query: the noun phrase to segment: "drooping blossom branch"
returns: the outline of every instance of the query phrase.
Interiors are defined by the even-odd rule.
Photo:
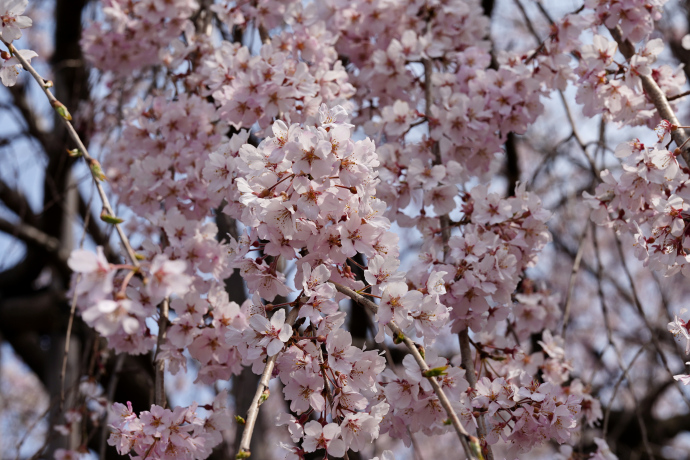
[[[67,108],[60,102],[56,98],[50,90],[52,83],[42,77],[22,54],[15,48],[13,44],[1,39],[10,52],[21,64],[24,69],[29,72],[45,94],[49,102],[61,119],[70,137],[76,145],[78,150],[78,154],[84,157],[91,174],[103,206],[103,210],[102,217],[106,222],[114,224],[117,233],[127,253],[130,263],[138,268],[139,262],[130,242],[112,208],[106,193],[101,183],[105,178],[99,162],[90,155],[87,149],[70,121],[71,116]]]
[[[478,459],[477,454],[481,449],[477,439],[471,437],[462,424],[450,401],[436,379],[436,375],[442,375],[434,370],[430,369],[420,352],[417,344],[407,337],[392,319],[387,325],[391,330],[395,339],[405,344],[408,350],[422,371],[422,375],[429,381],[443,408],[446,412],[458,436],[462,446],[468,459],[473,460]],[[336,282],[331,281],[339,292],[343,293],[359,304],[367,309],[372,314],[378,314],[378,305],[351,289]]]

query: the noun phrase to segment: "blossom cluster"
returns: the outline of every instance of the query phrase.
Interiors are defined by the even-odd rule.
[[[559,318],[559,296],[530,288],[526,273],[550,239],[545,222],[550,217],[538,197],[521,184],[512,197],[503,197],[485,182],[497,168],[508,132],[523,133],[542,111],[541,96],[575,83],[587,115],[601,114],[620,123],[648,123],[656,116],[640,85],[640,76],[651,76],[670,95],[677,94],[683,79],[668,67],[652,68],[661,48],[656,40],[646,41],[662,2],[586,1],[591,13],[566,15],[539,48],[526,52],[489,54],[488,23],[477,0],[390,2],[328,0],[321,2],[240,1],[215,3],[210,9],[189,0],[127,2],[109,0],[102,19],[88,27],[82,40],[88,60],[107,74],[113,91],[104,101],[104,113],[123,113],[122,123],[107,136],[106,174],[121,203],[134,212],[129,229],[141,235],[142,268],[107,263],[102,253],[75,252],[70,259],[80,313],[116,350],[142,354],[152,348],[156,338],[146,325],[164,299],[170,306],[169,328],[157,354],[174,374],[186,368],[189,355],[199,363],[196,382],[209,384],[228,379],[247,365],[260,374],[272,359],[292,413],[278,416],[296,445],[283,445],[288,459],[321,449],[333,456],[360,450],[383,433],[409,441],[411,433],[439,434],[448,430],[448,417],[418,364],[408,354],[397,367],[375,350],[355,346],[341,309],[340,285],[379,300],[374,322],[377,343],[388,341],[393,322],[409,337],[424,343],[426,359],[468,431],[476,434],[480,417],[489,429],[483,445],[503,440],[513,443],[515,456],[551,439],[566,443],[582,421],[592,424],[602,413],[584,385],[572,377],[562,338],[551,334]],[[638,228],[649,262],[676,268],[682,248],[685,172],[660,144],[654,153],[632,146],[622,182],[608,176],[592,202],[599,220]],[[120,404],[112,442],[121,451],[154,458],[204,458],[217,440],[217,429],[204,428],[193,407],[170,410],[155,406],[137,416]],[[475,388],[457,360],[439,356],[432,347],[440,335],[471,329],[479,362],[492,361],[491,371],[480,367]],[[582,30],[620,26],[626,39],[645,41],[629,65],[614,63],[615,44],[597,33],[590,45],[579,40]],[[422,233],[421,263],[407,273],[400,269],[398,236],[391,231],[391,221]],[[237,269],[251,297],[243,303],[231,301],[223,282]],[[164,90],[137,87],[136,74],[162,72]],[[219,226],[210,220],[228,217],[241,224],[239,236],[218,235]],[[202,18],[212,12],[234,36],[211,34]],[[541,333],[541,351],[513,343],[499,333],[509,327],[518,343]],[[354,141],[353,134],[360,126],[370,138]]]
[[[113,404],[114,420],[111,426],[112,430],[107,442],[116,448],[119,454],[125,455],[133,451],[136,455],[131,458],[172,458],[189,460],[207,458],[214,447],[222,442],[221,431],[231,427],[231,419],[226,409],[227,391],[218,394],[211,405],[202,407],[211,413],[206,418],[198,417],[195,404],[187,408],[177,407],[171,410],[155,405],[148,411],[143,411],[138,415],[133,412],[130,402],[126,405],[118,403]]]
[[[284,31],[272,37],[270,41],[262,45],[258,55],[252,56],[248,48],[238,43],[223,42],[219,48],[213,49],[201,64],[199,71],[201,79],[197,84],[205,86],[219,108],[222,119],[237,128],[251,128],[257,121],[261,129],[269,127],[275,119],[286,119],[296,123],[302,123],[317,115],[318,108],[323,102],[332,105],[343,103],[354,94],[354,88],[348,81],[349,77],[337,55],[334,45],[338,37],[325,28],[324,21],[318,21],[314,4],[304,6],[299,2],[290,4],[284,18],[291,26],[290,32]],[[273,2],[279,4],[265,5],[265,9],[272,8],[272,14],[285,9],[287,2]],[[272,24],[272,20],[266,19],[267,24]]]
[[[140,282],[129,285],[127,276],[116,291],[114,282],[119,267],[109,263],[104,255],[102,247],[98,247],[96,254],[82,249],[73,251],[68,261],[69,267],[74,271],[76,280],[73,287],[82,319],[102,336],[108,339],[109,346],[120,352],[139,354],[149,352],[155,339],[145,321],[147,317],[151,316],[155,313],[157,304],[173,294],[182,295],[188,290],[192,278],[185,273],[186,265],[183,261],[173,261],[162,255],[155,256],[142,270],[148,282],[142,286]],[[122,267],[132,275],[133,267]],[[134,288],[138,283],[140,290]]]
[[[103,9],[105,20],[92,22],[85,30],[82,37],[82,44],[86,57],[100,69],[119,75],[125,75],[141,68],[142,64],[153,65],[160,63],[169,47],[175,49],[185,48],[178,39],[182,33],[190,34],[190,27],[193,32],[193,25],[189,18],[198,8],[198,3],[193,0],[178,0],[162,2],[153,0],[139,1],[135,3],[124,0],[107,0]]]
[[[623,171],[618,179],[608,170],[602,171],[601,176],[603,182],[597,186],[594,195],[585,192],[584,196],[592,208],[591,219],[598,224],[611,226],[619,230],[626,230],[634,235],[636,256],[648,266],[669,276],[681,272],[685,277],[690,276],[690,256],[687,252],[687,221],[690,217],[687,211],[690,207],[690,196],[687,191],[690,178],[690,170],[678,163],[679,150],[667,150],[671,131],[675,129],[668,121],[662,121],[657,128],[658,141],[653,147],[647,147],[637,139],[619,145],[616,149],[616,155],[623,163]]]

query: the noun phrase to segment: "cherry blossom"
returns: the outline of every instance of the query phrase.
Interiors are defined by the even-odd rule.
[[[266,318],[259,315],[253,315],[250,319],[249,323],[254,330],[263,337],[259,342],[260,346],[265,346],[267,349],[268,356],[272,356],[278,353],[283,348],[283,344],[292,336],[292,329],[290,325],[285,324],[285,310],[280,310],[271,317],[270,323]]]
[[[103,248],[99,246],[95,254],[89,251],[83,250],[75,250],[70,256],[68,263],[71,269],[82,275],[77,285],[76,290],[76,294],[83,294],[88,293],[88,297],[93,300],[98,300],[103,298],[113,290],[113,279],[116,273],[104,255]]]
[[[28,5],[28,0],[3,0],[0,4],[0,37],[3,41],[11,43],[13,41],[20,38],[23,35],[20,29],[29,28],[32,24],[32,20],[26,16],[21,15],[25,10]]]
[[[345,444],[343,440],[338,438],[340,434],[340,427],[334,423],[330,423],[324,426],[314,420],[305,425],[304,431],[305,435],[303,446],[306,452],[312,452],[318,449],[325,449],[331,455],[338,457],[342,457],[345,452]]]

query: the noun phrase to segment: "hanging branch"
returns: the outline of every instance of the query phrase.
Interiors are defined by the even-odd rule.
[[[70,123],[71,117],[66,107],[60,102],[56,98],[49,90],[53,83],[43,78],[42,78],[26,59],[22,56],[12,44],[2,40],[9,51],[21,64],[24,69],[29,72],[39,85],[45,94],[52,106],[60,116],[65,126],[70,137],[75,143],[77,147],[79,155],[83,156],[88,166],[102,202],[103,208],[102,218],[107,222],[113,224],[126,251],[132,265],[138,268],[140,265],[137,259],[134,251],[128,238],[119,224],[119,220],[115,215],[101,182],[105,177],[101,169],[100,163],[89,154],[87,149],[81,140],[73,125]]]
[[[247,458],[251,455],[250,448],[251,441],[256,421],[258,417],[260,405],[266,400],[268,396],[267,392],[277,358],[280,352],[267,359],[266,365],[261,377],[251,404],[248,410],[244,429],[242,435],[238,452],[236,456],[237,459]],[[285,322],[292,327],[296,321],[302,302],[299,298],[294,307],[287,315]]]
[[[466,374],[470,387],[474,388],[476,384],[475,370],[469,345],[469,333],[467,327],[458,333],[461,344],[461,357],[463,366],[466,370]],[[432,103],[432,89],[431,82],[433,70],[431,60],[427,58],[423,59],[425,82],[424,80],[425,100],[425,114],[428,121],[430,115],[430,110]],[[450,219],[448,214],[444,214],[439,217],[443,250],[443,262],[445,262],[450,251],[449,244],[451,233]],[[478,423],[477,432],[482,443],[485,447],[488,460],[493,460],[493,454],[491,448],[485,441],[487,432],[483,413],[478,416]],[[440,150],[440,146],[438,142],[434,142],[432,146],[432,152],[434,156],[433,165],[442,165],[442,160]],[[463,341],[468,345],[463,347]]]
[[[478,440],[469,435],[469,434],[462,425],[448,398],[435,377],[428,374],[429,367],[421,355],[417,346],[409,337],[407,337],[394,321],[390,321],[387,325],[393,333],[394,337],[404,343],[421,369],[422,373],[429,381],[442,406],[446,412],[459,438],[468,459],[473,460],[482,460],[481,451],[478,444]],[[376,304],[349,288],[331,280],[337,290],[369,310],[372,314],[376,314],[378,310],[378,306]]]

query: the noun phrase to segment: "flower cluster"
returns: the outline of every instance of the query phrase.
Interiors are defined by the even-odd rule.
[[[487,423],[486,444],[511,441],[516,455],[550,439],[566,443],[582,419],[592,424],[602,412],[580,381],[571,379],[562,339],[550,333],[558,321],[558,295],[531,289],[525,273],[550,239],[545,223],[549,216],[538,197],[519,184],[513,197],[504,198],[485,182],[496,169],[509,132],[523,133],[542,111],[540,96],[574,82],[588,115],[601,114],[622,123],[646,123],[655,116],[640,84],[640,76],[651,76],[668,95],[678,94],[682,78],[666,67],[651,69],[661,49],[657,41],[646,41],[628,66],[614,63],[615,44],[596,34],[591,45],[579,40],[586,28],[621,26],[625,39],[646,39],[661,2],[586,2],[595,14],[565,16],[539,48],[526,53],[499,53],[493,61],[486,40],[489,23],[478,0],[387,2],[329,0],[311,3],[273,0],[220,2],[209,7],[189,0],[127,2],[112,0],[82,38],[88,60],[114,78],[103,112],[115,115],[124,106],[124,117],[107,148],[106,174],[121,202],[137,214],[130,226],[142,235],[143,268],[109,264],[100,252],[75,251],[69,264],[80,276],[74,286],[83,318],[118,350],[141,353],[151,349],[155,338],[146,325],[163,299],[170,300],[170,326],[157,354],[174,374],[186,368],[188,355],[200,363],[196,381],[210,385],[240,372],[243,365],[260,374],[273,361],[292,413],[278,417],[297,445],[283,445],[288,459],[321,449],[338,458],[349,449],[359,451],[383,433],[410,441],[410,433],[436,434],[449,430],[446,413],[416,361],[408,354],[397,369],[376,351],[355,346],[340,308],[342,286],[378,300],[376,340],[382,343],[394,322],[406,336],[424,341],[426,359],[468,431],[479,434],[476,425]],[[684,171],[661,145],[654,153],[632,146],[623,181],[608,180],[592,201],[600,220],[642,227],[645,251],[663,243],[663,255],[645,256],[675,267],[685,229]],[[193,407],[168,410],[155,406],[138,416],[120,404],[111,443],[121,452],[156,458],[205,458],[216,441],[219,423],[199,420]],[[457,361],[438,356],[431,346],[440,335],[471,329],[478,361],[493,360],[491,371],[480,367],[474,389]],[[421,263],[407,273],[400,270],[398,236],[391,232],[391,219],[403,227],[415,227],[422,233]],[[251,299],[232,302],[222,282],[238,269]],[[133,75],[159,65],[165,90],[139,88]],[[542,352],[513,344],[496,332],[509,327],[518,343],[540,332]],[[240,236],[227,238],[211,220],[229,217],[241,224]],[[225,24],[220,34],[207,34],[211,11]],[[355,125],[376,140],[352,140]],[[576,50],[577,63],[575,69],[568,54]],[[144,102],[134,98],[148,90]]]
[[[323,22],[317,20],[316,9],[296,3],[291,4],[285,15],[291,26],[291,32],[286,31],[272,37],[270,43],[264,43],[258,55],[252,57],[248,48],[237,43],[225,42],[203,62],[199,71],[203,78],[200,83],[205,85],[219,107],[222,119],[238,128],[250,128],[257,122],[261,128],[268,128],[276,118],[290,120],[294,123],[304,123],[316,116],[319,106],[323,103],[335,104],[343,103],[354,94],[354,88],[348,82],[348,76],[333,47],[337,37],[326,29]],[[271,15],[286,7],[282,5],[264,5],[273,7]],[[266,19],[269,24],[273,21]]]
[[[139,1],[135,3],[124,0],[108,0],[104,9],[105,20],[93,22],[83,33],[82,44],[86,57],[100,69],[119,75],[126,75],[143,67],[160,63],[169,46],[182,47],[178,37],[184,32],[191,35],[190,28],[193,32],[193,26],[189,18],[199,6],[195,0],[176,0],[163,2],[154,0]]]
[[[608,169],[601,172],[602,183],[597,186],[593,196],[585,191],[584,195],[592,210],[591,219],[598,224],[610,226],[632,232],[635,240],[635,255],[648,266],[669,276],[681,272],[685,277],[690,276],[690,256],[687,250],[690,244],[687,240],[690,203],[690,196],[687,191],[690,178],[690,171],[677,161],[678,151],[667,150],[671,132],[674,128],[668,121],[662,121],[657,128],[658,141],[652,148],[646,147],[638,139],[618,145],[615,155],[623,161],[623,171],[619,178],[615,178]]]
[[[221,431],[231,427],[231,419],[226,409],[227,392],[223,391],[216,396],[212,405],[204,406],[211,413],[205,418],[198,417],[196,404],[188,408],[176,407],[172,410],[155,405],[148,411],[141,412],[138,416],[132,410],[131,404],[124,405],[119,403],[113,404],[114,420],[111,426],[112,431],[108,440],[108,444],[115,447],[120,455],[125,455],[133,451],[140,458],[163,459],[172,458],[189,460],[207,458],[214,447],[222,442]]]
[[[85,250],[74,250],[68,261],[68,265],[75,273],[76,280],[73,286],[77,299],[77,305],[85,322],[108,340],[110,347],[118,351],[136,354],[145,353],[150,350],[155,339],[145,322],[146,318],[154,314],[156,305],[172,294],[183,295],[189,288],[192,279],[185,273],[186,265],[183,261],[174,261],[163,255],[156,256],[143,270],[147,284],[135,283],[140,289],[136,289],[128,283],[134,267],[119,267],[109,263],[104,255],[102,247],[98,247],[96,254]],[[122,281],[120,289],[115,290],[114,280],[119,268],[129,271],[130,275]]]

